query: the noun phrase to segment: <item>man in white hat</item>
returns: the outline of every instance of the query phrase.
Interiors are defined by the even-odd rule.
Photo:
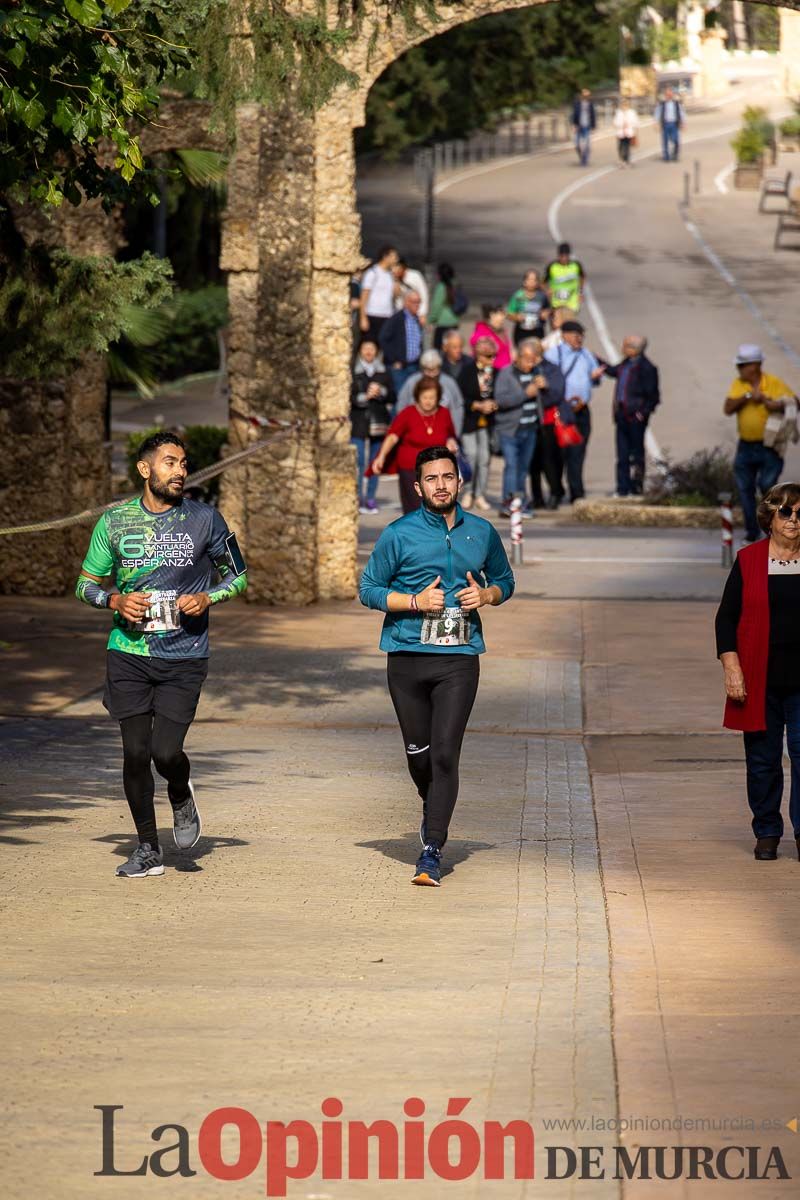
[[[777,483],[783,466],[783,459],[775,449],[765,443],[765,431],[770,413],[783,413],[788,404],[798,402],[790,386],[778,377],[763,371],[764,354],[760,346],[747,343],[739,346],[735,360],[739,375],[729,389],[724,405],[725,415],[736,415],[739,440],[734,461],[734,472],[746,526],[746,542],[754,542],[762,536],[756,518],[756,492],[765,493]]]

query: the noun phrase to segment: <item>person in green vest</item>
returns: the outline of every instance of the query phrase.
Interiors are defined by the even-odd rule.
[[[544,272],[544,282],[553,308],[566,307],[578,314],[582,303],[586,277],[582,263],[573,257],[570,243],[562,242],[557,249],[557,257],[549,263]]]
[[[549,297],[539,283],[538,274],[535,270],[528,270],[525,274],[522,287],[515,291],[508,303],[506,311],[508,317],[514,324],[513,336],[515,345],[530,337],[543,338],[545,330],[545,323],[550,311]]]

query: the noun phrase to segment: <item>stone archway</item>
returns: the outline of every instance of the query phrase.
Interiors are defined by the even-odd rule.
[[[243,536],[253,571],[252,597],[278,603],[306,603],[355,595],[357,519],[353,456],[348,440],[350,334],[349,279],[362,260],[360,222],[356,206],[353,131],[364,123],[367,95],[378,76],[407,49],[455,26],[491,14],[559,0],[466,0],[440,9],[441,19],[435,24],[422,19],[410,30],[399,19],[388,25],[378,3],[365,14],[363,34],[352,41],[340,59],[361,81],[356,89],[341,88],[313,118],[300,119],[289,110],[266,112],[252,105],[239,111],[237,152],[231,169],[228,206],[223,233],[222,266],[228,273],[231,316],[230,347],[231,443],[239,447],[251,436],[239,413],[299,417],[311,423],[295,442],[279,443],[226,474],[223,494],[227,510]],[[800,35],[800,13],[783,13],[782,33]]]

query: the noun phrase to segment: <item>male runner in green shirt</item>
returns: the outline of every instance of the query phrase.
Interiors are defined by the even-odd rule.
[[[128,861],[116,869],[116,875],[137,878],[165,873],[155,816],[152,762],[167,782],[173,813],[173,835],[178,850],[191,849],[200,837],[201,822],[183,744],[194,715],[208,668],[208,609],[243,592],[247,584],[246,568],[235,539],[218,510],[182,495],[188,471],[185,444],[173,433],[157,433],[141,443],[137,465],[144,484],[142,497],[107,510],[96,523],[75,591],[79,599],[92,606],[111,609],[115,621],[109,637],[104,705],[120,724],[123,746],[123,785],[140,842]],[[107,590],[102,584],[111,577],[118,590]]]

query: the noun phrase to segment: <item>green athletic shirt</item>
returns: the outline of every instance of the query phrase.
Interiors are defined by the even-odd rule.
[[[107,510],[96,523],[82,570],[100,578],[113,577],[120,592],[162,593],[171,598],[184,594],[207,592],[214,604],[243,592],[246,586],[246,573],[236,576],[227,562],[226,538],[231,534],[222,515],[212,506],[186,498],[162,513],[149,512],[138,498]],[[147,632],[134,629],[116,611],[107,649],[166,659],[208,658],[208,610],[199,617],[179,613],[179,628],[163,632]],[[90,581],[80,578],[77,590],[79,595]],[[218,573],[223,582],[212,589],[212,581]]]
[[[553,260],[546,269],[544,277],[546,283],[550,290],[553,307],[567,307],[577,312],[580,307],[581,288],[584,277],[584,270],[579,260],[571,260],[567,264],[562,264],[557,260]]]

